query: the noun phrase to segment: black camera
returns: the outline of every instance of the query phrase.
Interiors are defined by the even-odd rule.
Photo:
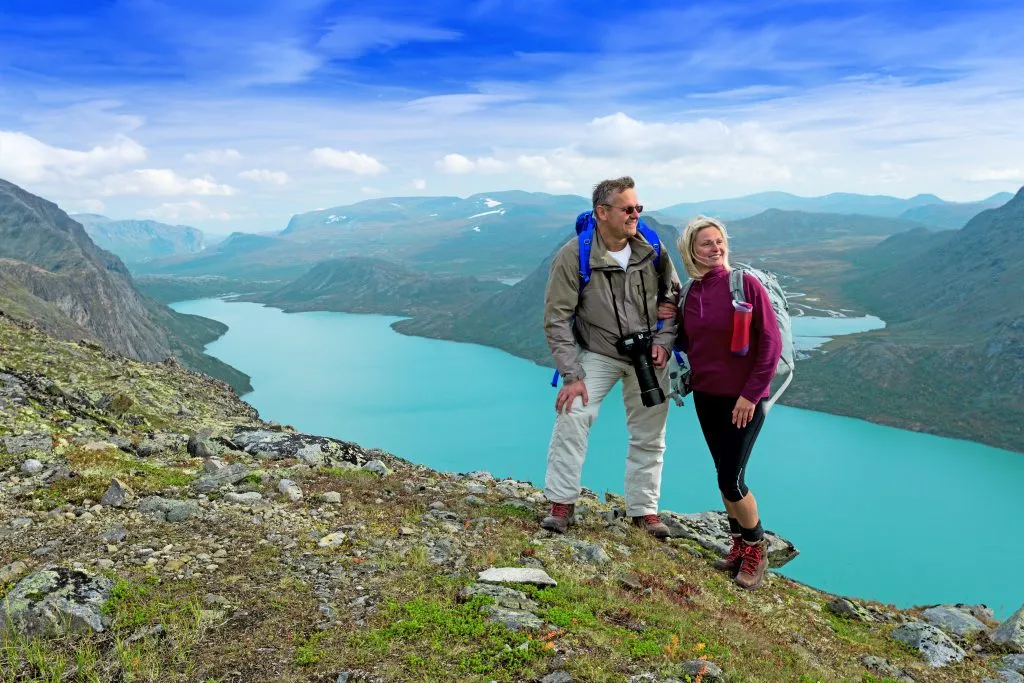
[[[654,370],[651,357],[652,337],[648,331],[641,331],[621,338],[616,343],[616,348],[619,353],[630,358],[636,375],[641,393],[642,404],[646,407],[652,407],[665,402],[665,396]]]

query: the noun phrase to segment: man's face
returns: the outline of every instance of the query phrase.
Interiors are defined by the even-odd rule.
[[[620,239],[632,237],[636,234],[639,217],[637,194],[634,189],[629,189],[619,192],[612,192],[606,204],[599,204],[596,209],[597,217],[604,228],[611,237]]]

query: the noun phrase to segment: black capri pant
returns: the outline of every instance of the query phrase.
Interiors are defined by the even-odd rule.
[[[746,466],[755,441],[764,422],[763,402],[757,402],[752,420],[744,428],[737,428],[732,422],[732,413],[738,397],[718,396],[694,390],[693,394],[696,413],[703,433],[716,467],[719,488],[726,501],[738,502],[747,495],[748,489],[744,481]]]

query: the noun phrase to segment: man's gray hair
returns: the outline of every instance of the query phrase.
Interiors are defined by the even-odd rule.
[[[594,209],[601,204],[608,204],[612,194],[616,192],[622,192],[635,187],[635,183],[632,177],[628,176],[624,176],[616,179],[603,180],[594,187],[592,199]]]

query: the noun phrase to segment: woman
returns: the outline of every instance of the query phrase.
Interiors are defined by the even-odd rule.
[[[728,259],[728,236],[724,225],[715,219],[700,215],[688,224],[678,243],[686,271],[693,281],[679,307],[679,347],[685,349],[692,373],[691,378],[696,413],[716,467],[718,484],[729,519],[732,547],[727,556],[715,563],[716,568],[733,572],[737,585],[752,590],[761,584],[767,564],[767,545],[754,496],[745,485],[744,474],[751,451],[764,420],[762,400],[769,396],[770,385],[782,348],[778,325],[768,294],[759,281],[750,274],[743,274],[744,295],[752,310],[734,303],[730,288],[730,267]]]

